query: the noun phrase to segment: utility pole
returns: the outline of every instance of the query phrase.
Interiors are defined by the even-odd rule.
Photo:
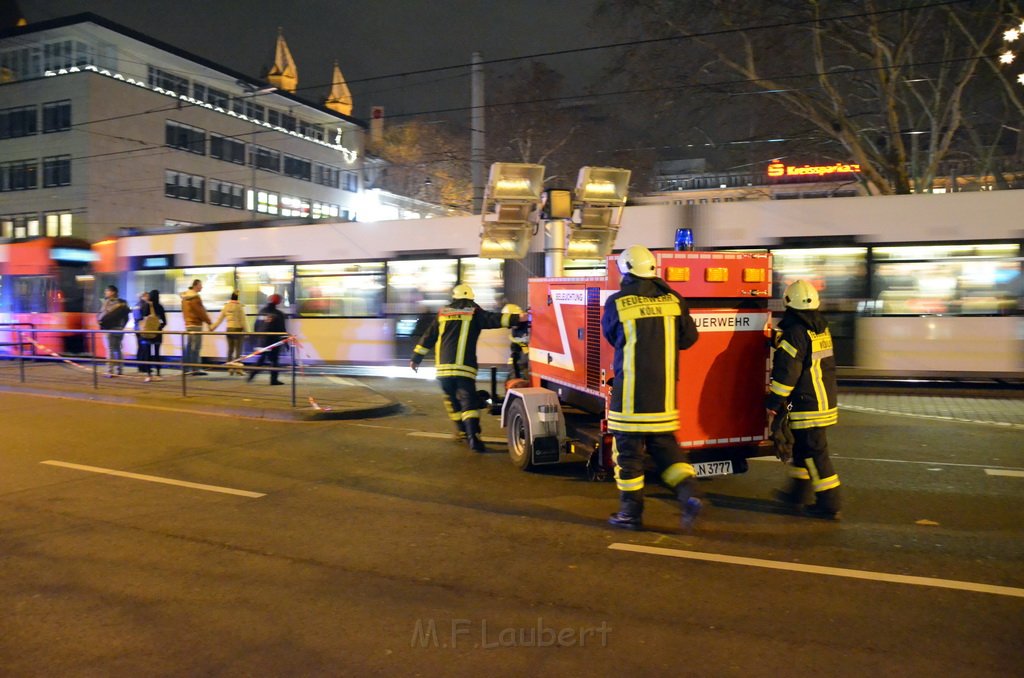
[[[485,181],[485,161],[484,74],[481,52],[474,52],[472,56],[471,81],[471,174],[473,189],[473,214],[480,214],[482,209]]]

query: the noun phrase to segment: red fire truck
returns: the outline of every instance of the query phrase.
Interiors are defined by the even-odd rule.
[[[681,428],[675,433],[680,446],[687,450],[699,477],[745,472],[748,458],[767,453],[767,424],[763,402],[769,376],[769,313],[767,304],[771,291],[771,254],[685,251],[654,251],[660,276],[687,300],[700,334],[697,344],[679,354],[678,398]],[[600,320],[605,300],[618,289],[620,276],[614,258],[609,257],[606,277],[530,279],[529,283],[530,339],[530,386],[508,389],[501,410],[501,422],[507,433],[511,460],[520,469],[575,462],[587,464],[588,475],[596,480],[605,477],[611,469],[611,437],[606,428],[613,350],[602,336]]]

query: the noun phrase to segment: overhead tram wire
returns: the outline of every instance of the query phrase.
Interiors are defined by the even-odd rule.
[[[934,66],[990,58],[994,55],[982,55],[974,57],[964,57],[906,64],[898,64],[847,69],[837,73],[821,72],[725,80],[707,83],[690,83],[668,86],[637,88],[600,93],[567,95],[563,96],[487,104],[484,108],[489,109],[592,99],[615,96],[627,96],[657,92],[719,87],[725,85],[749,84],[767,80],[780,81],[816,77],[824,75],[843,76],[905,68],[909,66]],[[75,157],[71,160],[84,160],[151,151],[164,152],[170,148],[165,143],[136,149],[129,149]],[[462,106],[401,114],[394,114],[389,118],[406,118],[470,110],[473,106]],[[270,133],[277,130],[263,129],[223,136],[227,138],[249,138],[256,134]],[[129,114],[115,118],[148,115],[165,110],[178,110],[177,105],[166,109],[154,109],[145,113]],[[84,125],[90,123],[78,123]]]
[[[483,65],[489,65],[582,53],[674,41],[712,37],[763,30],[772,30],[818,23],[827,23],[888,14],[901,13],[968,3],[973,0],[940,0],[930,3],[906,7],[800,20],[725,29],[696,33],[644,39],[551,51],[511,57],[506,57],[484,60]],[[471,64],[462,64],[414,70],[345,81],[350,85],[387,79],[440,72],[458,69],[469,69]],[[86,124],[122,119],[183,108],[198,105],[185,102],[164,108],[79,123]],[[321,83],[297,88],[295,91],[328,88],[333,83]],[[175,72],[187,75],[199,75],[195,72],[181,70]],[[249,96],[262,96],[262,93]],[[449,109],[456,111],[466,109]]]

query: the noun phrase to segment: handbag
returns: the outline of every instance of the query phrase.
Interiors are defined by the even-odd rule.
[[[160,318],[155,313],[154,303],[149,303],[149,314],[143,320],[140,329],[140,337],[147,340],[155,339],[159,336],[160,324]]]

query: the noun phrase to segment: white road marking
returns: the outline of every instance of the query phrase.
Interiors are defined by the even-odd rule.
[[[840,409],[845,409],[853,411],[869,413],[877,413],[890,415],[950,422],[968,423],[985,425],[1013,429],[1024,430],[1024,424],[989,420],[980,420],[940,415],[935,415],[901,412],[857,405],[844,404],[841,400],[839,404]]]
[[[986,475],[995,476],[1020,477],[1024,478],[1024,471],[1018,470],[997,469],[991,468],[985,468]]]
[[[453,440],[453,434],[435,432],[421,431],[413,431],[408,433],[405,435],[412,437],[419,437],[436,439]],[[506,438],[493,436],[481,436],[482,441],[492,443],[502,443],[506,442]]]
[[[861,461],[868,461],[890,463],[913,464],[933,466],[942,466],[985,469],[987,473],[989,469],[1007,471],[1006,475],[1024,475],[1024,471],[1016,467],[1006,467],[994,466],[987,464],[973,464],[933,461],[905,460],[896,459],[868,458],[851,457],[847,456],[833,455],[834,459]],[[760,457],[752,457],[751,460],[764,461],[778,461],[774,456],[762,456]],[[991,475],[1005,475],[992,473]],[[933,468],[927,470],[938,470]]]
[[[336,384],[346,386],[359,386],[360,384],[354,380],[349,378],[334,376],[328,376],[327,380]]]
[[[39,463],[43,464],[74,469],[84,471],[153,482],[190,488],[254,498],[264,497],[265,493],[260,493],[224,487],[177,480],[155,476],[139,474],[98,467],[77,464],[53,460],[47,460]]]
[[[1019,588],[926,577],[892,574],[888,573],[795,563],[656,547],[621,543],[611,543],[609,549],[703,561],[832,576],[921,586],[925,586],[1024,598],[1024,588]]]

